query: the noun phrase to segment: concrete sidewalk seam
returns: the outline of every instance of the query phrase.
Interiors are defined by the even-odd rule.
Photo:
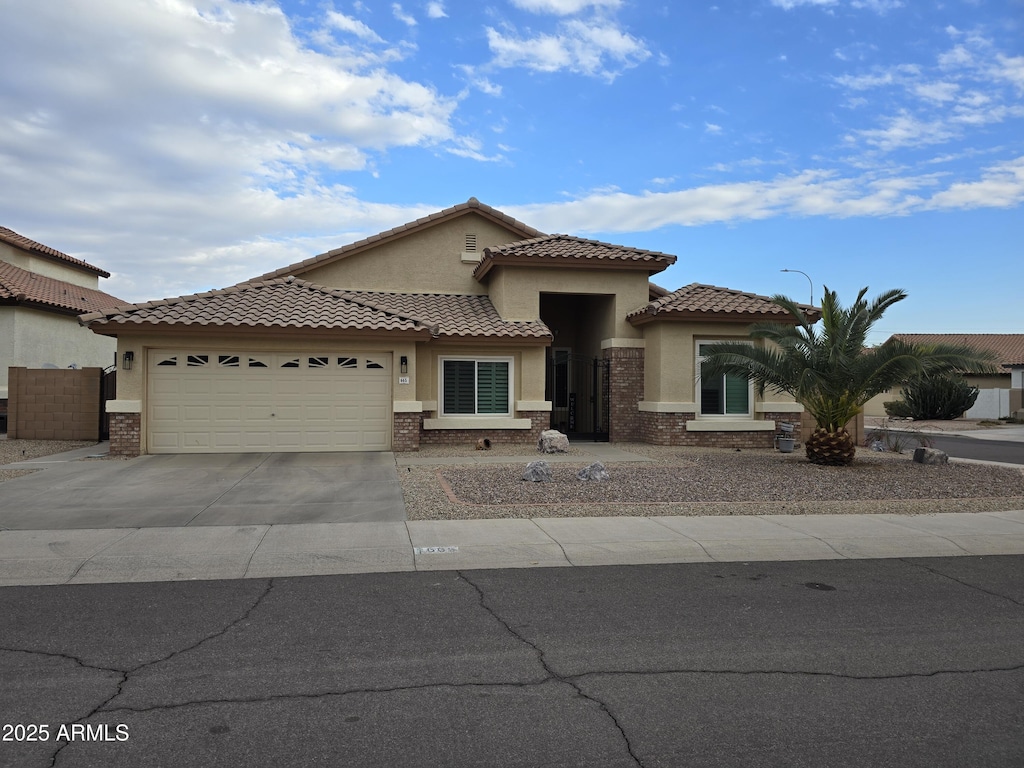
[[[242,576],[243,579],[247,578],[254,558],[260,547],[267,536],[274,526],[272,525],[268,525],[254,548],[250,554]]]
[[[697,545],[712,562],[721,562],[708,551],[703,542],[684,533],[678,532],[666,525],[656,517],[646,518],[665,529],[681,536],[687,540],[692,542]]]
[[[73,579],[75,579],[85,566],[96,557],[100,555],[111,547],[124,541],[137,533],[139,529],[128,529],[125,535],[115,541],[110,542],[95,552],[94,552],[81,562],[75,570],[63,584],[70,584]]]

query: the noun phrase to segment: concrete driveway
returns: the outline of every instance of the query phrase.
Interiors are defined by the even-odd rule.
[[[148,455],[127,461],[71,461],[54,463],[33,474],[0,483],[0,529],[31,530],[205,526],[270,525],[304,523],[383,522],[407,519],[393,453],[261,454]]]

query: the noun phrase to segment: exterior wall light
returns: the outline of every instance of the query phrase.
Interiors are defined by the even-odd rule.
[[[122,369],[127,371],[132,369],[134,358],[134,351],[129,350],[124,352],[122,360]]]
[[[404,374],[408,374],[408,357],[404,355],[400,357],[400,373]]]

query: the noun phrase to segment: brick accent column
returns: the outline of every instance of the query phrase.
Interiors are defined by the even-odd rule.
[[[114,456],[135,457],[141,454],[141,413],[111,413],[110,418],[110,444],[109,455]]]
[[[422,413],[402,412],[393,414],[393,427],[392,450],[396,452],[403,452],[418,451],[420,444],[420,439],[422,423]]]
[[[628,347],[613,347],[604,349],[604,357],[609,363],[609,438],[611,442],[636,441],[642,439],[642,429],[638,403],[644,398],[644,349]]]

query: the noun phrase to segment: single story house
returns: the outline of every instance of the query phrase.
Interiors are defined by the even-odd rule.
[[[903,333],[890,337],[914,344],[944,344],[965,345],[980,351],[991,353],[1003,372],[995,374],[977,374],[968,372],[963,376],[968,384],[979,388],[979,396],[974,406],[963,415],[967,418],[978,419],[996,419],[1013,415],[1024,408],[1024,334]],[[865,416],[885,416],[884,402],[900,399],[900,390],[896,388],[887,393],[874,397],[865,407]]]
[[[105,270],[33,240],[0,225],[0,423],[6,424],[8,392],[8,368],[14,366],[32,368],[107,367],[114,362],[116,343],[113,339],[92,333],[77,321],[80,314],[122,304],[123,300],[99,290],[99,279],[111,276]]]
[[[117,338],[119,360],[118,400],[109,402],[112,453],[392,450],[415,451],[422,445],[490,441],[530,443],[549,426],[590,439],[688,445],[771,446],[779,421],[801,422],[802,407],[782,396],[760,397],[746,380],[700,378],[701,352],[705,343],[725,340],[748,341],[748,324],[768,319],[786,322],[789,316],[764,296],[695,283],[670,292],[649,281],[676,261],[676,256],[559,234],[547,235],[471,197],[467,202],[224,289],[84,314],[79,320],[97,334]]]

